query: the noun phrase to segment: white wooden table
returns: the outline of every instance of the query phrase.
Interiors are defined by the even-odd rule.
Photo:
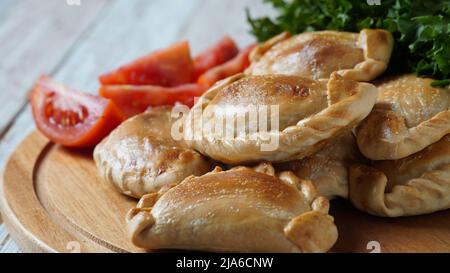
[[[203,49],[226,34],[232,35],[241,47],[253,41],[245,17],[245,7],[250,7],[253,14],[258,15],[273,13],[269,6],[263,5],[261,0],[39,0],[0,0],[0,100],[2,104],[0,111],[0,165],[3,167],[9,155],[25,136],[35,129],[27,97],[29,90],[38,76],[44,73],[49,75],[58,81],[88,92],[96,93],[98,87],[97,78],[99,74],[158,48],[164,47],[178,40],[188,39],[194,54]],[[21,252],[10,237],[2,224],[0,219],[0,252]]]

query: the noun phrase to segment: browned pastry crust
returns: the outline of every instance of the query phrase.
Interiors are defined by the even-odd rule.
[[[224,252],[323,252],[329,250],[337,240],[337,230],[332,217],[328,215],[329,202],[326,198],[318,196],[313,184],[309,181],[300,181],[293,173],[285,172],[276,177],[270,165],[258,166],[255,170],[245,167],[237,167],[225,172],[219,168],[200,177],[188,177],[183,182],[162,194],[151,194],[143,197],[136,208],[131,210],[127,217],[127,225],[132,242],[139,247],[147,249],[179,249]]]
[[[375,102],[377,94],[376,88],[370,84],[346,80],[334,72],[328,81],[317,81],[293,76],[281,75],[250,76],[236,75],[217,84],[205,93],[200,100],[191,110],[186,120],[185,132],[185,139],[189,146],[214,159],[229,164],[239,164],[265,161],[280,162],[304,158],[319,150],[336,137],[350,130],[369,114]],[[279,129],[261,132],[257,123],[237,129],[235,125],[224,129],[226,134],[217,136],[203,125],[218,120],[234,120],[245,119],[249,116],[250,104],[259,110],[264,106],[269,107],[275,105],[279,106]],[[268,136],[278,144],[272,149],[266,149]],[[208,113],[201,116],[197,112]],[[224,135],[234,137],[224,138]],[[233,134],[238,131],[238,135]]]
[[[94,158],[99,172],[103,179],[114,186],[121,192],[130,196],[139,198],[145,194],[159,191],[160,187],[181,182],[186,176],[204,174],[212,169],[211,164],[199,153],[186,147],[184,143],[174,140],[171,136],[171,128],[172,120],[170,116],[171,107],[159,107],[150,109],[144,113],[127,120],[117,128],[94,149]]]
[[[450,208],[450,134],[419,152],[402,159],[389,161],[380,161],[374,162],[372,166],[358,165],[352,167],[350,173],[350,199],[357,208],[375,215],[391,217],[426,214]]]
[[[256,47],[250,55],[252,63],[245,73],[253,75],[283,74],[303,77],[313,79],[320,79],[327,78],[336,71],[345,78],[358,81],[370,81],[374,79],[386,70],[393,49],[393,37],[389,32],[379,29],[365,29],[358,33],[330,31],[306,32],[292,37],[287,33],[283,33]]]
[[[366,162],[367,160],[363,158],[358,149],[355,138],[351,132],[348,132],[334,140],[321,150],[314,154],[303,159],[282,163],[275,166],[277,171],[291,171],[297,176],[302,179],[312,180],[320,195],[332,199],[337,197],[348,198],[348,188],[349,168],[354,164]]]
[[[360,125],[356,131],[358,145],[361,151],[367,158],[375,160],[390,160],[403,158],[420,151],[450,133],[450,90],[442,88],[434,88],[430,86],[432,79],[420,78],[412,74],[385,79],[377,84],[379,93],[377,102],[372,112]]]

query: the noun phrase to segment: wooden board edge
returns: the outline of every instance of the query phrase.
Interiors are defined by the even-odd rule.
[[[55,253],[57,252],[56,250],[47,245],[43,243],[32,233],[27,230],[22,224],[17,217],[8,203],[4,188],[5,184],[5,174],[7,169],[11,162],[17,154],[17,149],[8,157],[5,164],[2,168],[0,172],[0,211],[2,215],[2,218],[8,232],[13,239],[23,252]],[[17,147],[20,147],[24,142],[29,141],[30,138],[36,138],[36,132],[33,132],[27,136]]]
[[[36,194],[33,179],[36,168],[39,168],[39,160],[52,143],[37,131],[34,131],[27,136],[16,148],[8,159],[1,172],[0,185],[0,208],[7,231],[23,252],[44,253],[71,252],[103,252],[109,252],[82,235],[72,232],[57,224],[40,201]],[[24,177],[19,181],[11,181],[7,179],[13,165],[24,165],[23,158],[24,148],[28,153],[27,163],[33,163],[25,169],[25,173],[17,174]],[[14,182],[24,183],[15,189],[20,189],[20,193],[27,197],[28,205],[15,201],[10,199],[8,192],[13,192]],[[28,213],[31,206],[32,214]]]

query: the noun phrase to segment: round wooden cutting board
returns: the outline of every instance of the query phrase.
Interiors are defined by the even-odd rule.
[[[0,193],[0,203],[4,220],[11,235],[25,252],[143,252],[131,244],[126,235],[125,222],[125,215],[129,209],[135,205],[136,201],[115,192],[113,188],[101,181],[92,158],[92,151],[79,151],[67,149],[51,143],[38,133],[34,132],[26,138],[13,154],[6,166]],[[423,216],[392,219],[375,217],[356,211],[345,200],[332,201],[332,212],[339,230],[339,239],[332,252],[450,252],[450,210]]]

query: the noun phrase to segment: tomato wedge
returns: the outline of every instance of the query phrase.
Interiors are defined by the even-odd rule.
[[[195,97],[201,96],[207,88],[205,86],[197,84],[185,84],[174,87],[150,86],[134,86],[128,85],[102,86],[99,91],[99,94],[103,97],[110,99],[122,110],[124,114],[128,117],[144,112],[149,106],[174,105],[177,101],[190,107],[194,104]]]
[[[194,76],[193,64],[190,53],[189,45],[187,41],[182,41],[162,50],[158,50],[121,67],[114,71],[100,76],[99,79],[102,85],[147,85],[174,86],[195,81]]]
[[[91,147],[97,144],[126,118],[115,105],[112,101],[96,96],[80,92],[71,88],[66,87],[53,81],[48,76],[42,76],[37,82],[33,88],[31,95],[32,112],[37,128],[47,137],[54,142],[65,146],[76,147]]]
[[[234,58],[223,64],[215,67],[209,70],[200,76],[197,82],[199,84],[204,85],[209,87],[213,85],[218,81],[225,78],[244,71],[250,64],[249,57],[250,53],[256,45],[251,45],[244,49],[236,56]]]
[[[239,53],[239,49],[233,40],[229,36],[225,36],[218,42],[195,57],[193,61],[194,63],[195,76],[196,80],[201,74],[214,67],[222,64],[226,62],[234,57]]]

